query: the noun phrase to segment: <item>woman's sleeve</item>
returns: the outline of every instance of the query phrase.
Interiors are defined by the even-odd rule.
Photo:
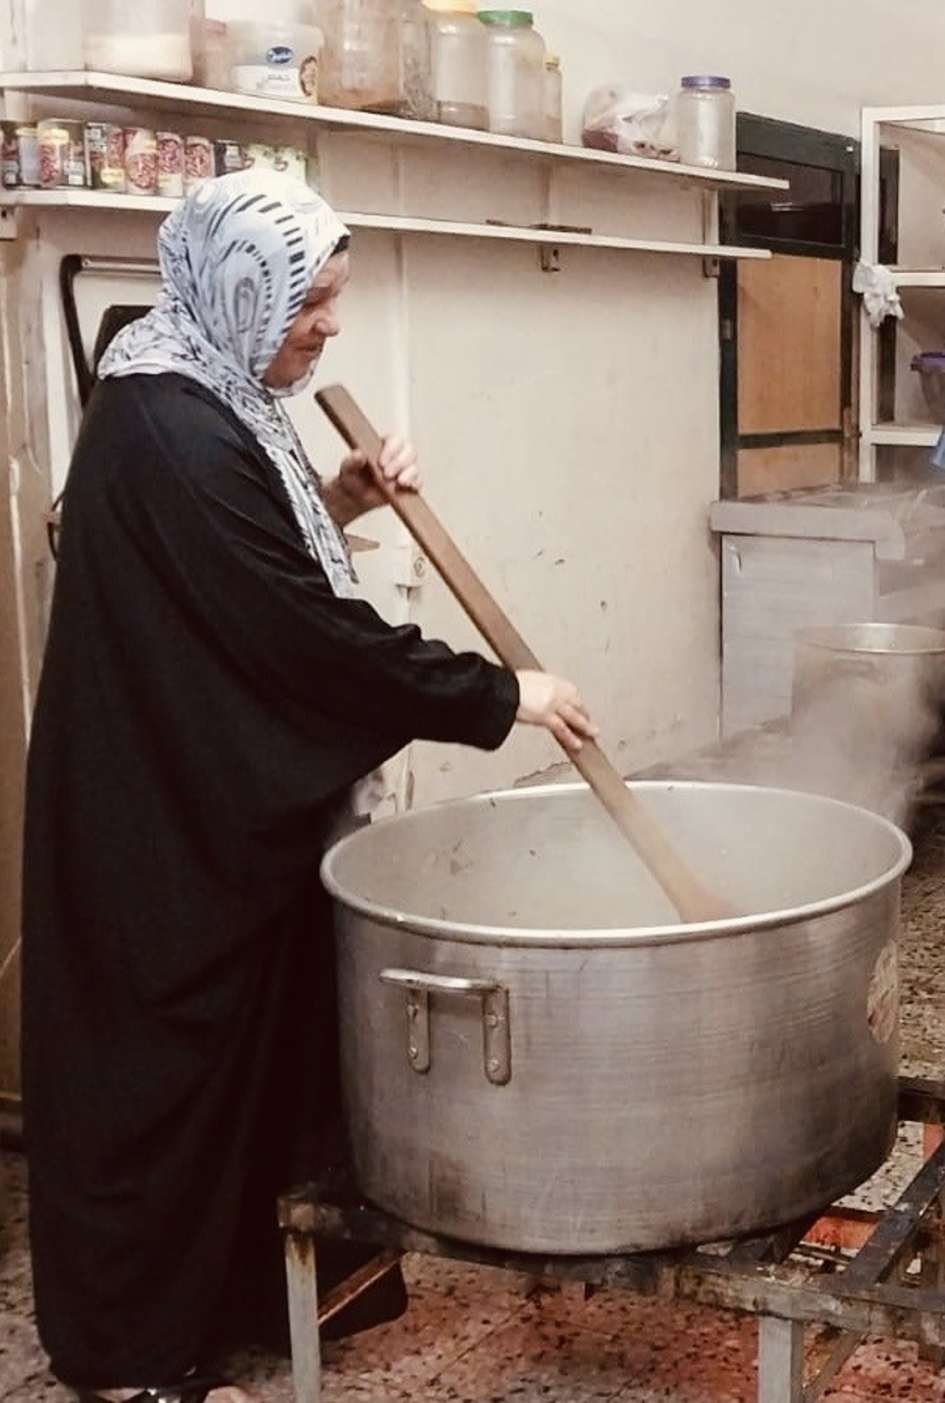
[[[155,425],[151,415],[132,461],[109,466],[108,490],[114,509],[190,626],[204,631],[209,645],[222,650],[277,707],[282,697],[353,725],[414,738],[463,743],[486,749],[496,749],[509,735],[520,701],[516,675],[473,653],[456,653],[443,643],[424,640],[415,626],[391,627],[366,602],[336,598],[321,567],[305,551],[286,498],[274,491],[271,472],[211,406],[196,396],[186,398],[195,411],[187,431]]]

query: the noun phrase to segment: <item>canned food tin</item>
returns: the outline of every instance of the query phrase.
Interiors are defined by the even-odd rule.
[[[125,168],[128,194],[153,195],[157,193],[158,185],[158,147],[156,134],[153,130],[141,128],[126,128],[124,132],[125,142]]]
[[[2,184],[4,189],[16,189],[20,184],[20,175],[19,152],[17,138],[18,123],[3,120],[0,124],[0,165],[2,165]]]
[[[275,149],[271,146],[259,143],[253,143],[244,148],[245,167],[260,170],[275,170]]]
[[[284,146],[274,147],[275,169],[279,172],[305,183],[307,175],[307,157],[306,152],[298,148]]]
[[[39,153],[39,183],[43,189],[68,188],[83,188],[87,186],[84,127],[80,121],[51,119],[39,122],[37,130]]]
[[[216,140],[214,144],[214,172],[217,177],[241,171],[246,168],[246,155],[243,147],[239,142],[231,140]]]
[[[178,134],[171,132],[157,132],[158,161],[158,191],[160,195],[169,198],[181,198],[184,192],[184,141]]]
[[[85,124],[85,142],[90,184],[93,189],[124,193],[126,189],[125,157],[125,141],[124,130],[119,126],[98,122]]]
[[[40,186],[40,170],[38,132],[36,125],[20,124],[16,129],[20,186],[34,188]]]
[[[214,175],[214,152],[212,142],[207,138],[200,136],[188,136],[185,141],[184,164],[184,189],[189,192]]]

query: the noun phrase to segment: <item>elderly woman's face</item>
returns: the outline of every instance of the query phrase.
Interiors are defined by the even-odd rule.
[[[313,282],[305,303],[297,315],[282,346],[264,375],[264,383],[274,389],[287,388],[305,379],[320,356],[327,340],[340,333],[339,300],[350,277],[349,255],[345,252],[331,258]]]

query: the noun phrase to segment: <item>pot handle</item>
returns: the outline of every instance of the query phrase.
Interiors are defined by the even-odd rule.
[[[443,996],[474,996],[481,1000],[482,1012],[484,1071],[489,1082],[498,1086],[506,1085],[511,1079],[511,1054],[508,990],[496,981],[428,974],[411,970],[389,968],[381,971],[379,977],[383,984],[405,991],[408,1040],[408,1059],[413,1070],[419,1074],[428,1073],[431,1065],[431,1048],[429,999],[431,992]]]

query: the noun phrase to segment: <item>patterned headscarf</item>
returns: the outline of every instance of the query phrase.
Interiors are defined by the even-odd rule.
[[[352,595],[352,570],[346,542],[322,502],[319,478],[278,398],[304,390],[312,374],[285,391],[265,387],[262,378],[280,348],[314,281],[348,232],[331,208],[303,183],[274,173],[245,171],[209,181],[188,197],[165,221],[158,237],[163,286],[154,310],[116,336],[98,368],[102,378],[175,372],[199,382],[227,405],[253,435],[279,472],[306,548],[322,566],[336,595]]]

